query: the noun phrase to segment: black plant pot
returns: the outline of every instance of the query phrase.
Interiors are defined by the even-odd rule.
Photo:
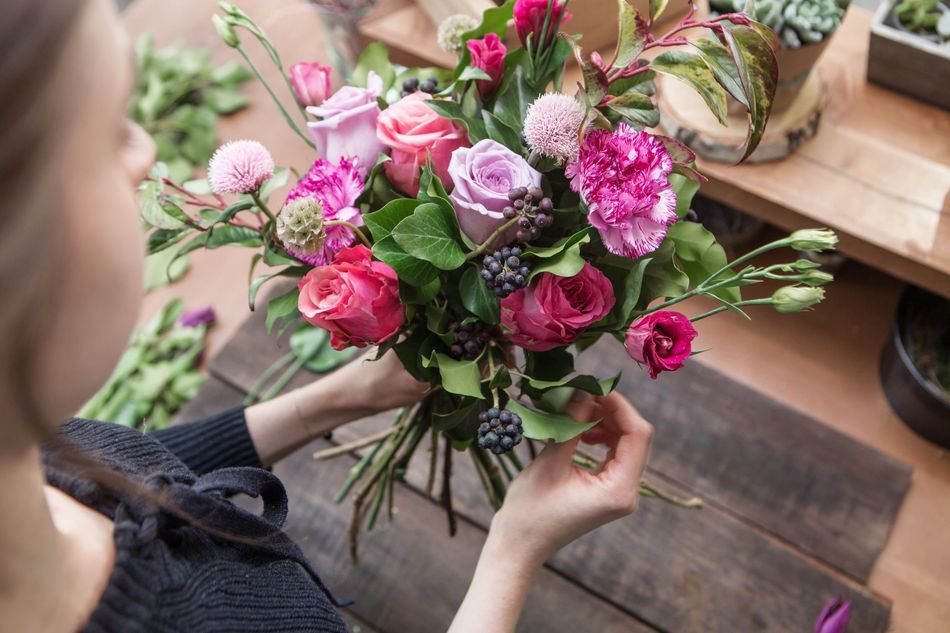
[[[927,301],[942,300],[909,285],[902,294],[898,305],[895,323],[881,357],[880,376],[884,392],[895,412],[910,428],[925,438],[945,448],[950,448],[950,397],[922,375],[912,359],[905,342],[905,328],[915,310],[926,309]],[[945,323],[946,327],[950,328],[950,323]]]

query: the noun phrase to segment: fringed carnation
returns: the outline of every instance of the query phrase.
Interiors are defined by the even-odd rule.
[[[301,197],[309,197],[323,206],[323,221],[345,221],[358,226],[364,225],[359,208],[355,204],[364,187],[355,159],[341,159],[340,164],[336,165],[319,158],[289,193],[285,201],[285,206]],[[337,252],[354,244],[356,237],[351,229],[342,225],[324,226],[324,238],[322,247],[311,253],[306,253],[287,247],[287,251],[297,259],[313,266],[320,266],[332,262]]]
[[[245,194],[254,192],[273,175],[275,163],[267,149],[259,142],[248,140],[240,140],[227,143],[218,148],[210,160],[208,170],[208,176],[213,192],[220,194]]]
[[[568,165],[566,171],[572,190],[580,193],[589,210],[588,219],[599,232],[609,252],[626,257],[638,258],[659,248],[667,233],[669,226],[676,221],[676,196],[669,181],[673,163],[665,146],[655,137],[621,123],[614,132],[599,129],[590,132],[586,135],[577,160]]]
[[[585,111],[575,97],[559,93],[549,93],[539,97],[528,107],[524,122],[524,137],[531,149],[545,156],[556,159],[561,163],[575,160],[578,154],[578,135],[585,118]]]

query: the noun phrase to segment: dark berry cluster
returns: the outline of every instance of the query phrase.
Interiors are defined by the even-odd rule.
[[[553,203],[551,199],[544,196],[543,190],[538,187],[517,187],[508,192],[508,198],[512,205],[503,208],[503,214],[505,218],[510,220],[518,217],[518,231],[516,237],[518,241],[525,242],[536,239],[544,228],[550,226],[553,222]]]
[[[496,454],[501,454],[511,450],[523,440],[523,430],[521,418],[516,414],[507,410],[493,407],[484,412],[480,413],[478,419],[480,423],[478,430],[478,447],[489,450]]]
[[[424,81],[420,81],[418,77],[411,77],[403,82],[401,94],[404,97],[419,91],[425,92],[429,94],[435,94],[438,90],[438,80],[434,77],[430,77]]]
[[[517,290],[526,286],[530,272],[530,267],[521,260],[523,252],[519,246],[506,246],[492,254],[485,257],[482,263],[483,267],[480,274],[490,289],[499,297],[504,298]]]
[[[455,322],[449,325],[449,329],[453,336],[453,342],[450,348],[450,356],[460,360],[474,360],[478,358],[491,338],[491,334],[481,322],[469,322],[465,323]]]

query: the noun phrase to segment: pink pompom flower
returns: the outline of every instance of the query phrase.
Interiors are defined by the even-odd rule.
[[[209,161],[208,176],[213,192],[220,194],[245,194],[254,192],[273,175],[275,163],[267,149],[260,142],[248,140],[240,140],[227,143],[218,148]]]
[[[678,312],[659,310],[634,321],[627,330],[625,340],[625,347],[629,355],[638,362],[646,365],[651,378],[655,380],[662,371],[674,371],[680,368],[691,353],[691,343],[698,333],[687,317]]]
[[[363,226],[363,220],[359,208],[355,206],[356,201],[363,191],[364,183],[360,176],[357,159],[343,159],[337,165],[322,159],[316,160],[308,171],[289,192],[284,205],[302,197],[310,197],[322,204],[324,220],[342,220],[358,226]],[[338,252],[355,244],[356,237],[352,229],[342,225],[326,226],[326,236],[322,248],[311,254],[300,253],[288,248],[288,252],[299,260],[313,266],[318,266],[331,263]]]
[[[580,193],[589,210],[588,219],[599,232],[607,249],[616,255],[637,258],[656,250],[664,240],[669,226],[677,220],[676,196],[668,179],[674,164],[665,146],[653,136],[621,123],[614,132],[598,129],[587,133],[576,161],[569,164],[565,171],[573,190]]]
[[[339,251],[332,264],[317,267],[309,271],[299,282],[298,308],[304,320],[312,325],[326,329],[330,333],[332,348],[339,350],[350,346],[363,347],[380,343],[397,334],[405,320],[405,308],[399,303],[398,278],[394,270],[383,262],[373,260],[370,249],[361,245]]]
[[[560,93],[549,93],[541,96],[529,105],[525,115],[524,126],[524,137],[531,149],[545,156],[558,160],[560,164],[577,159],[579,149],[578,142],[580,129],[585,119],[585,109],[575,97]]]

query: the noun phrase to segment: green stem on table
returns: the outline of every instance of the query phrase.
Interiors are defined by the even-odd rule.
[[[302,138],[311,148],[316,149],[315,142],[302,132],[294,121],[263,76],[261,72],[250,58],[242,46],[238,45],[237,49],[260,82],[262,83],[272,99],[279,109],[287,122],[296,134]]]
[[[367,526],[368,531],[373,529],[375,524],[387,490],[387,484],[391,475],[388,469],[385,469],[381,475],[380,479],[377,485],[377,491],[374,498]]]
[[[718,314],[725,311],[730,311],[737,308],[754,305],[771,305],[773,302],[771,298],[762,298],[764,299],[759,299],[744,301],[729,305],[723,305],[700,314],[689,319],[692,323],[702,319]]]
[[[467,262],[482,254],[502,235],[509,229],[517,223],[520,218],[516,216],[496,229],[489,237],[474,250],[467,254],[465,258]]]
[[[441,502],[446,511],[449,531],[450,536],[455,536],[457,529],[457,524],[452,501],[451,485],[453,448],[451,439],[448,435],[444,435],[444,454],[442,476],[442,481]]]
[[[274,374],[293,360],[296,355],[292,352],[288,352],[265,370],[261,374],[248,392],[244,400],[244,405],[248,406],[258,401],[258,393],[263,389],[265,384],[272,378]]]
[[[324,227],[335,226],[344,226],[352,230],[366,247],[372,248],[372,244],[366,236],[358,226],[350,222],[342,220],[332,220],[324,222]]]
[[[334,502],[339,503],[345,498],[354,485],[360,478],[381,448],[385,443],[386,437],[376,443],[372,450],[368,452],[360,459],[358,463],[351,468],[343,485],[333,498]]]
[[[702,500],[698,497],[685,498],[671,493],[663,489],[658,487],[653,483],[644,478],[640,481],[640,493],[649,496],[655,497],[679,507],[694,509],[702,508],[704,504]]]
[[[426,487],[426,494],[427,498],[431,499],[435,483],[436,472],[438,459],[438,435],[436,430],[432,429],[430,433],[430,449],[429,469]]]
[[[267,205],[260,197],[259,191],[255,191],[250,193],[251,196],[256,205],[260,210],[264,212],[271,222],[276,223],[276,218]]]

